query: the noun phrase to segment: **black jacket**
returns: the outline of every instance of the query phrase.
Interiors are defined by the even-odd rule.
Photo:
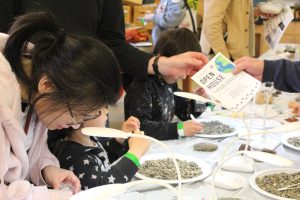
[[[145,134],[160,140],[178,139],[177,122],[171,122],[175,114],[180,119],[184,121],[190,119],[190,113],[197,117],[205,110],[206,106],[201,107],[195,103],[195,101],[179,97],[173,95],[173,92],[180,91],[177,86],[177,84],[168,84],[154,76],[149,76],[148,80],[142,81],[136,79],[130,86],[127,91],[124,104],[125,108],[125,117],[126,119],[131,116],[137,117],[141,123],[141,130],[145,132]]]
[[[123,11],[122,0],[0,0],[0,32],[7,32],[9,27],[15,16],[31,11],[47,11],[52,13],[58,20],[60,24],[67,32],[89,36],[97,38],[111,48],[115,54],[121,66],[122,71],[127,75],[136,76],[146,78],[147,76],[147,68],[148,62],[152,55],[141,51],[128,44],[125,39],[124,28],[124,15]]]
[[[113,139],[101,144],[97,138],[93,137],[91,138],[96,142],[97,146],[93,147],[84,146],[78,143],[71,141],[65,141],[62,139],[56,141],[53,145],[52,153],[57,157],[59,161],[62,168],[67,169],[73,171],[76,176],[80,179],[82,190],[83,190],[102,185],[117,183],[124,183],[129,182],[138,170],[138,168],[131,160],[126,157],[121,156],[128,150],[125,146],[118,143]],[[117,160],[115,159],[120,158]]]

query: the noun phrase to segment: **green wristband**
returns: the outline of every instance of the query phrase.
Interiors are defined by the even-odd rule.
[[[139,159],[133,154],[128,152],[125,154],[124,155],[124,156],[131,160],[137,167],[140,167]]]
[[[180,137],[184,137],[184,130],[183,123],[182,122],[178,122],[177,125],[177,130],[178,134]]]

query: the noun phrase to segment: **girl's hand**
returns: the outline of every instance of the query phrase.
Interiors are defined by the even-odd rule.
[[[69,184],[71,187],[72,185],[73,193],[75,193],[79,192],[81,187],[79,179],[73,174],[73,172],[68,170],[62,169],[56,166],[46,166],[42,171],[43,178],[45,179],[46,183],[53,187],[54,189],[58,189],[64,184]]]
[[[72,193],[71,191],[57,190],[55,190],[49,189],[49,199],[52,200],[69,200],[73,194]]]
[[[191,120],[183,122],[184,134],[185,136],[190,137],[188,136],[193,136],[198,133],[202,131],[202,125],[198,122],[192,121],[194,120]]]
[[[135,117],[132,116],[128,118],[123,124],[121,130],[125,132],[132,132],[138,129],[140,129],[140,123],[139,119],[138,119]]]
[[[128,152],[129,152],[133,154],[140,159],[149,148],[150,146],[150,141],[146,139],[132,137],[128,140],[129,148]],[[144,135],[144,132],[139,130],[136,130],[135,129],[134,134]]]
[[[209,98],[208,94],[206,93],[204,88],[200,87],[193,92],[193,93],[201,96],[205,98]]]

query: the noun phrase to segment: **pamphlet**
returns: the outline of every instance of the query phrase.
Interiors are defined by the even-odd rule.
[[[285,6],[279,14],[274,16],[269,19],[268,19],[266,23],[264,23],[264,36],[269,46],[273,49],[279,42],[289,24],[294,18],[292,11],[289,6]]]
[[[261,82],[256,79],[250,75],[243,71],[236,75],[232,75],[232,71],[235,67],[234,63],[232,62],[219,52],[216,56],[211,59],[212,60],[193,76],[190,78],[194,81],[200,86],[213,98],[220,102],[224,108],[235,111],[239,111],[241,109],[254,97],[256,93],[260,88]]]

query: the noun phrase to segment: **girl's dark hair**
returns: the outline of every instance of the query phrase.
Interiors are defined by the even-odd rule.
[[[5,47],[4,54],[21,84],[25,86],[28,91],[28,98],[32,100],[32,95],[38,91],[38,84],[42,76],[45,74],[54,86],[54,91],[44,96],[51,100],[52,104],[51,108],[46,111],[49,112],[59,109],[59,105],[66,105],[66,101],[74,109],[86,113],[106,105],[114,104],[117,100],[121,83],[121,77],[118,63],[115,57],[109,48],[99,41],[91,38],[68,35],[61,29],[53,16],[43,12],[35,12],[26,14],[17,18],[10,31],[10,35]],[[25,71],[21,61],[25,56],[31,58],[32,67],[30,75]],[[28,52],[27,45],[29,41],[33,44],[33,48],[29,50],[29,54],[25,54]]]
[[[162,56],[170,57],[179,54],[190,51],[194,51],[198,52],[202,51],[198,40],[194,33],[189,30],[190,29],[183,28],[179,28],[177,29],[172,29],[164,31],[160,36],[154,48],[154,54],[158,54]]]

